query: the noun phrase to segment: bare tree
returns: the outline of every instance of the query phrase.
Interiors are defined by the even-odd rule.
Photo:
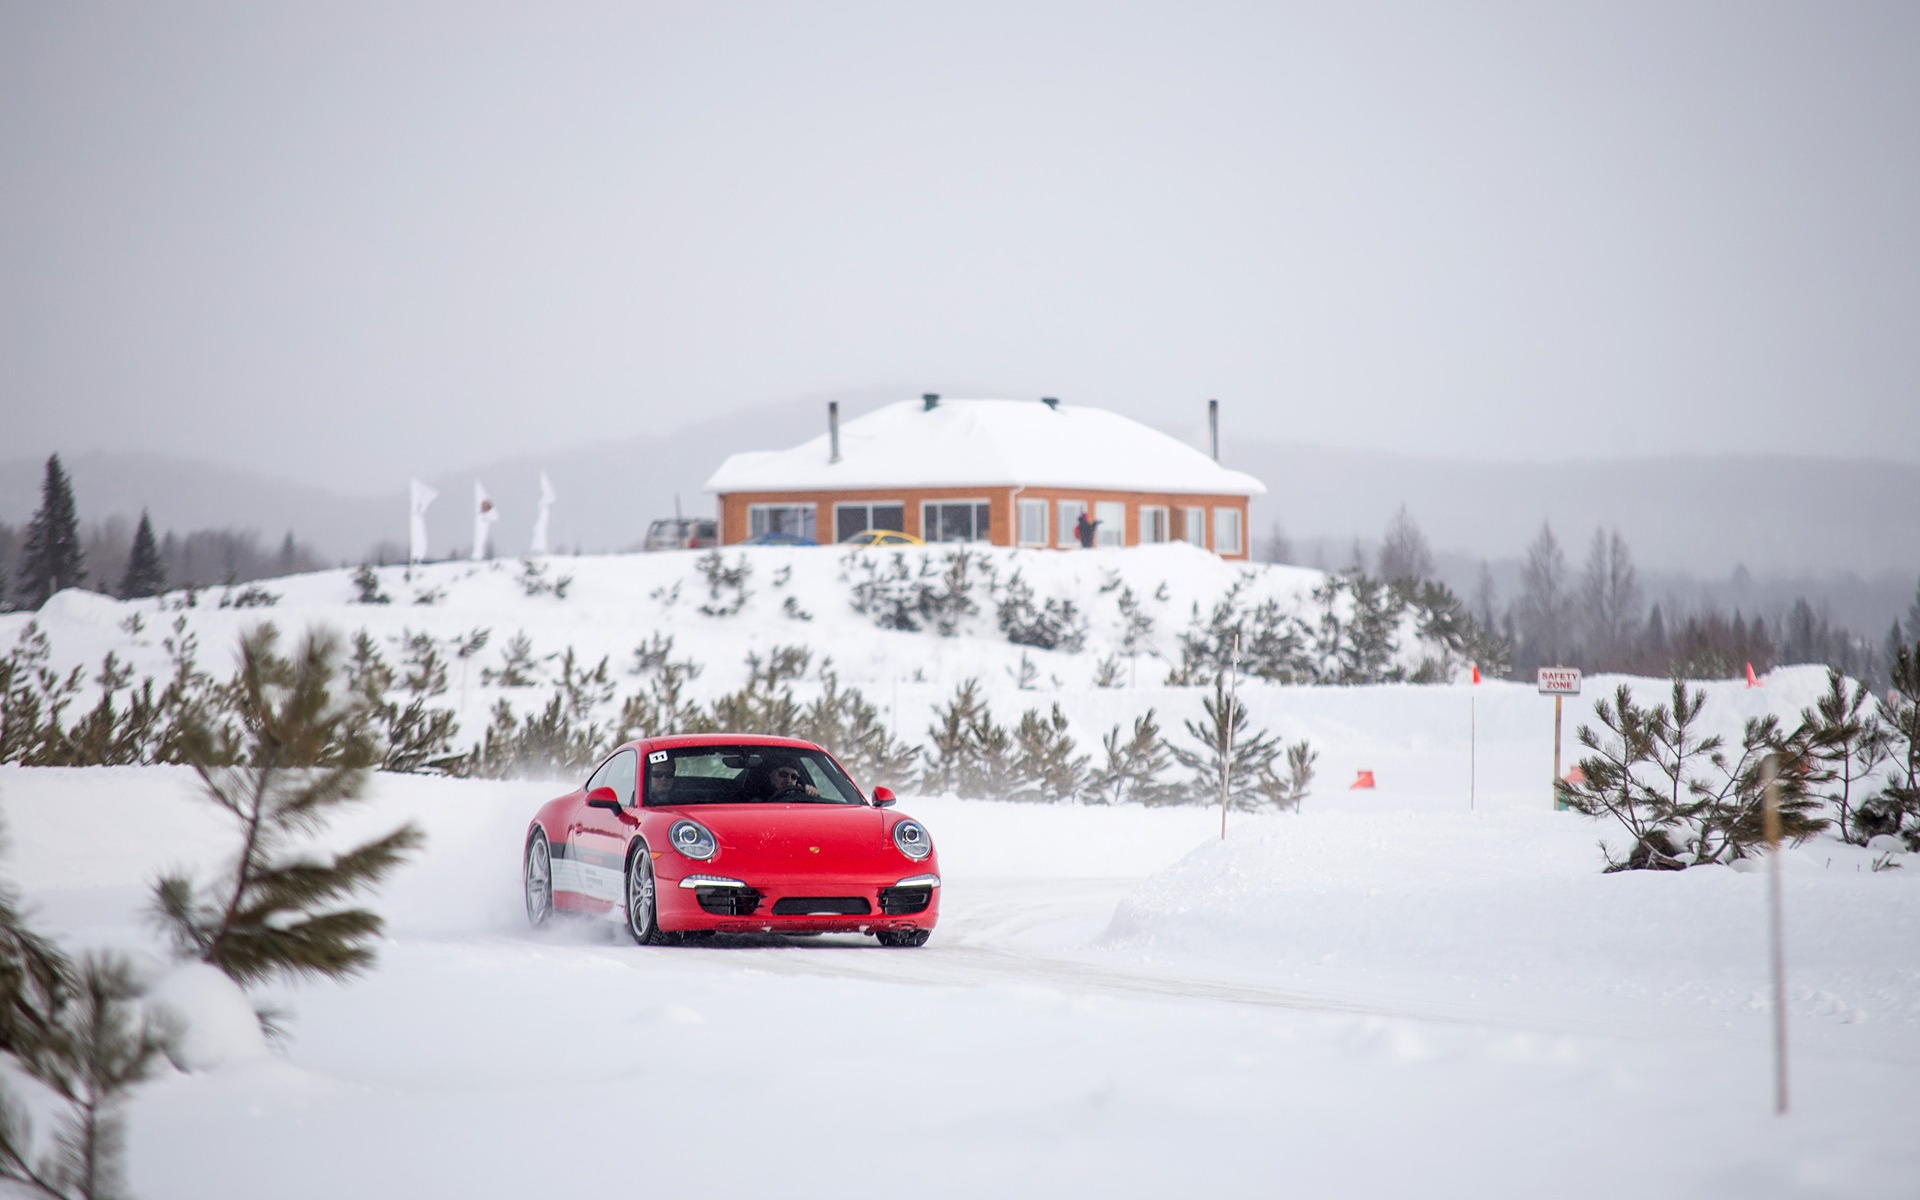
[[[1295,548],[1280,522],[1274,521],[1264,544],[1264,560],[1271,563],[1290,564],[1295,561]]]
[[[1571,601],[1565,556],[1547,523],[1543,523],[1540,533],[1528,549],[1516,615],[1522,645],[1516,656],[1518,667],[1529,661],[1534,665],[1562,663],[1572,651],[1570,632]]]
[[[1641,591],[1627,545],[1619,531],[1595,530],[1580,585],[1580,617],[1590,666],[1596,669],[1622,669],[1634,645],[1640,621]]]
[[[1378,575],[1388,582],[1416,583],[1433,577],[1435,573],[1434,560],[1427,540],[1403,503],[1387,527],[1379,554]]]

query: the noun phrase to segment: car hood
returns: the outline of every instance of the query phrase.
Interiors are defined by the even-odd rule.
[[[771,870],[788,869],[838,871],[898,870],[908,875],[916,865],[896,850],[887,832],[892,818],[887,812],[863,805],[812,803],[781,804],[760,803],[747,805],[703,806],[681,810],[713,832],[721,849],[713,864],[716,869],[726,862],[746,869]]]

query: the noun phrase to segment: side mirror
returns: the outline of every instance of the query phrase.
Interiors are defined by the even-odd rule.
[[[600,808],[615,812],[621,811],[621,805],[616,793],[611,787],[603,786],[594,789],[587,794],[586,803],[589,807]]]
[[[872,793],[872,802],[874,807],[879,808],[891,807],[897,803],[897,799],[894,793],[890,788],[883,786],[876,786]]]

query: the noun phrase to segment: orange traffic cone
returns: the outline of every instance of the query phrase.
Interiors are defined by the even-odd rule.
[[[1756,678],[1751,662],[1746,663],[1746,687],[1753,688],[1760,686]]]
[[[1349,790],[1375,789],[1374,773],[1370,770],[1360,770],[1356,779],[1350,786]]]
[[[1476,663],[1471,665],[1471,683],[1477,685],[1481,682],[1481,676]]]

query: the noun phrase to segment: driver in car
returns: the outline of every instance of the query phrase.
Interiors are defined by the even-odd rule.
[[[790,760],[772,762],[768,772],[768,799],[774,799],[785,793],[796,792],[813,798],[819,795],[817,788],[809,783],[799,764]]]

